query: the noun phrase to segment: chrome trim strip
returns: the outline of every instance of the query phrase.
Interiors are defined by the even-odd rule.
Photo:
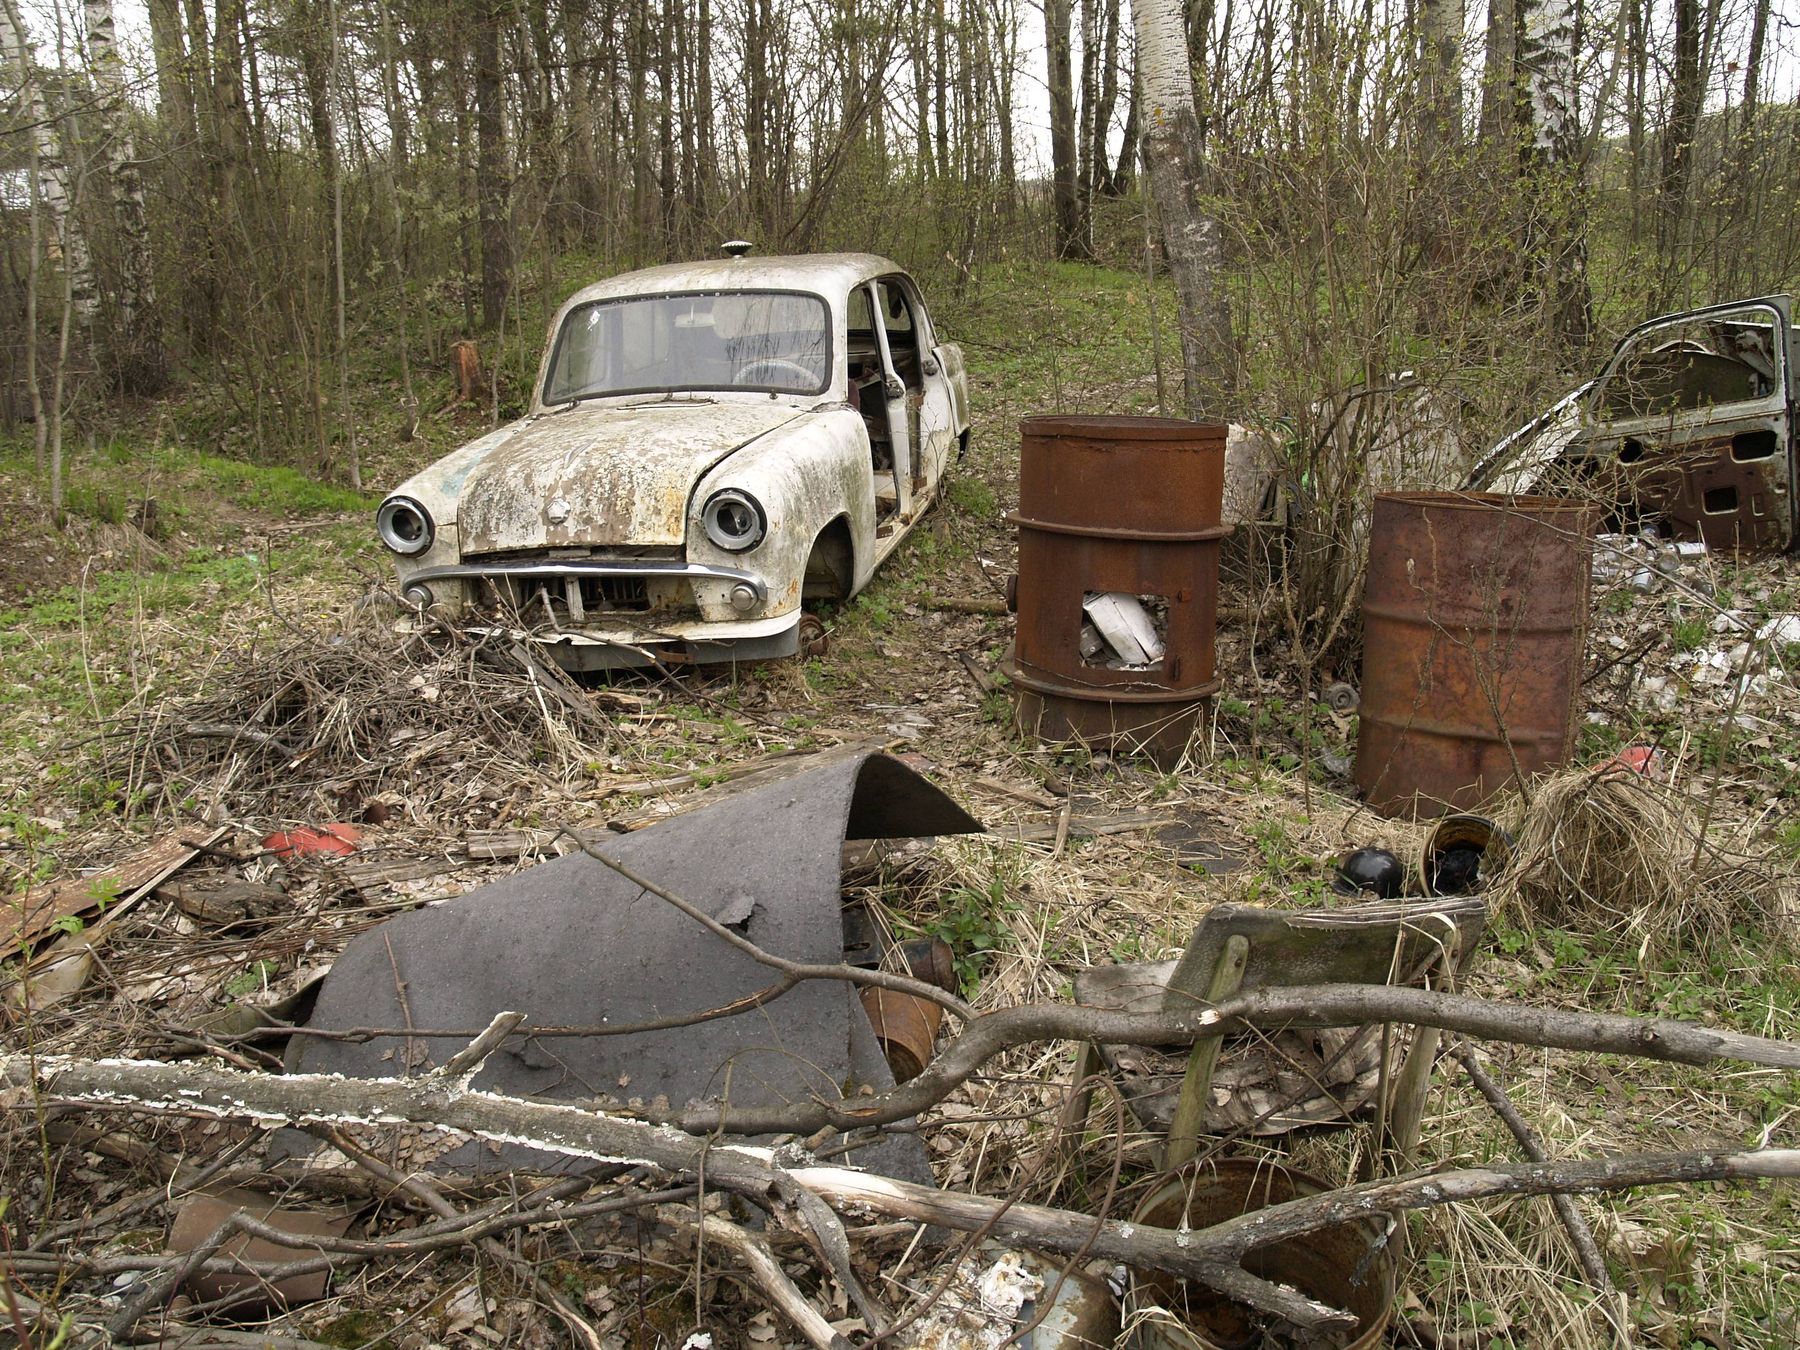
[[[496,578],[653,577],[688,579],[706,579],[750,585],[755,591],[759,603],[766,602],[768,595],[767,583],[757,574],[741,569],[705,564],[644,559],[613,562],[601,561],[563,560],[540,562],[499,562],[476,565],[446,565],[422,569],[405,577],[407,583],[428,583],[435,580]]]

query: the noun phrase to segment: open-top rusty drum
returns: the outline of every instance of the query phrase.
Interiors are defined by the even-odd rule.
[[[1578,714],[1596,513],[1588,504],[1571,499],[1444,492],[1381,494],[1375,499],[1364,607],[1363,668],[1354,777],[1368,805],[1382,814],[1431,816],[1474,809],[1508,783],[1563,763],[1571,753]]]
[[[1145,754],[1166,766],[1181,758],[1204,700],[1218,690],[1214,661],[1219,543],[1231,528],[1221,523],[1226,427],[1171,418],[1061,415],[1027,418],[1021,424],[1020,505],[1009,518],[1020,530],[1016,640],[1003,668],[1014,685],[1020,729],[1048,741],[1078,741],[1093,747]]]

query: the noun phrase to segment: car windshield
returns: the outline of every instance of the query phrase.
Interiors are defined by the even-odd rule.
[[[563,320],[546,377],[542,402],[549,405],[586,398],[642,392],[740,390],[803,394],[823,393],[829,380],[829,312],[821,296],[799,292],[717,291],[602,300],[573,308]]]

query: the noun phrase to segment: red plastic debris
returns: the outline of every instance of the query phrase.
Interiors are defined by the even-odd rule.
[[[344,856],[354,853],[362,833],[353,825],[345,823],[331,823],[318,827],[302,827],[292,831],[272,834],[262,841],[262,846],[279,857],[313,854],[320,854]]]
[[[1656,747],[1639,745],[1620,750],[1613,758],[1612,764],[1653,780],[1660,780],[1662,776],[1661,753]]]

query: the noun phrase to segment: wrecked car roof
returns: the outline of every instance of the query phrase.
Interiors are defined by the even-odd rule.
[[[569,305],[624,296],[729,289],[796,289],[841,295],[862,281],[903,271],[894,262],[874,254],[840,253],[711,259],[666,265],[621,274],[585,288],[570,298]]]

